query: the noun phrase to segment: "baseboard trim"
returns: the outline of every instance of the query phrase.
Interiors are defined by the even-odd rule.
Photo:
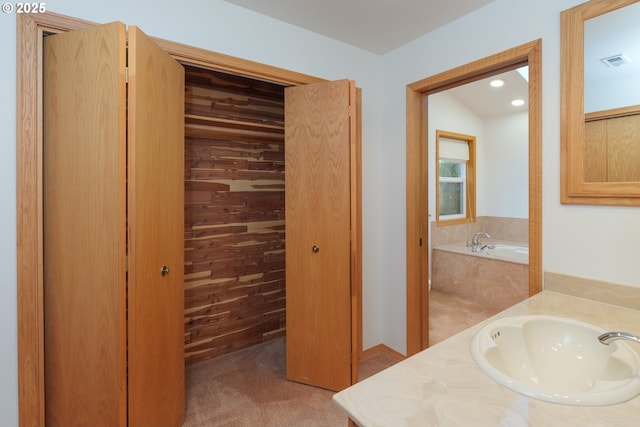
[[[404,360],[406,357],[402,354],[383,344],[379,344],[366,350],[362,351],[358,360],[362,360],[372,356],[380,353],[384,353],[400,361]]]

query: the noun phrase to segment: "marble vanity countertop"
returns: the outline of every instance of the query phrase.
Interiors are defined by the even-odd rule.
[[[604,427],[640,426],[640,396],[624,403],[608,406],[586,407],[560,405],[531,399],[497,384],[480,370],[470,355],[469,346],[473,334],[485,324],[496,318],[531,314],[545,314],[565,317],[587,322],[608,330],[622,330],[640,334],[640,311],[548,291],[544,291],[464,331],[334,395],[334,400],[360,427],[405,426],[466,426],[482,427],[557,426]],[[640,352],[640,345],[630,344],[635,349]]]

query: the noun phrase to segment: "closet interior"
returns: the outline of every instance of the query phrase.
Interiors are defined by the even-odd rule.
[[[145,36],[139,28],[119,23],[99,25],[60,15],[45,16],[41,22],[30,16],[19,19],[20,57],[18,85],[25,88],[19,103],[38,115],[21,117],[18,129],[39,129],[21,135],[20,194],[34,194],[20,199],[27,217],[43,219],[23,224],[25,246],[19,251],[20,265],[35,264],[40,274],[23,268],[19,299],[26,310],[20,315],[21,393],[35,396],[34,403],[20,408],[31,424],[65,425],[100,421],[105,425],[182,423],[184,412],[184,366],[285,335],[286,306],[299,308],[288,320],[321,347],[320,351],[287,338],[287,361],[300,360],[321,377],[336,370],[331,355],[345,349],[346,383],[357,374],[353,363],[361,346],[361,292],[360,111],[354,81],[325,82],[315,78]],[[322,207],[299,220],[307,231],[287,234],[307,239],[293,261],[285,257],[285,203],[285,161],[288,171],[306,169],[299,159],[304,158],[313,173],[295,193],[299,203]],[[287,121],[300,136],[298,158],[285,159],[285,86],[306,86],[299,99],[321,103],[287,105]],[[297,266],[303,280],[288,280],[303,287],[296,304],[286,304],[286,265]],[[337,215],[349,225],[334,238]],[[349,267],[335,269],[337,255]],[[336,203],[335,196],[346,189],[349,195]],[[330,249],[337,239],[342,246],[338,254]],[[249,70],[250,78],[241,77],[235,70]],[[48,53],[39,53],[40,42],[50,48]],[[328,291],[339,290],[341,303]],[[311,137],[318,149],[306,149]],[[337,327],[334,318],[346,319]],[[304,180],[287,179],[287,185]]]
[[[185,255],[185,364],[189,365],[285,335],[285,227],[284,86],[264,81],[183,64],[185,68],[185,203],[184,245]]]

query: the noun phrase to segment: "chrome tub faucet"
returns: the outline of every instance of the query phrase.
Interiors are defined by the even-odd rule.
[[[491,249],[493,245],[483,245],[482,247],[478,247],[479,245],[479,239],[482,235],[483,236],[488,239],[492,238],[491,237],[488,233],[484,232],[478,232],[473,235],[471,242],[471,250],[476,253],[481,251],[486,248],[490,248]]]
[[[607,332],[600,335],[597,339],[603,344],[608,345],[612,342],[618,340],[623,340],[632,341],[640,344],[640,336],[625,332],[611,331],[613,332]]]

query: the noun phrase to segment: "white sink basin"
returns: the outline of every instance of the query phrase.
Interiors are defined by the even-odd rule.
[[[587,406],[609,405],[626,401],[640,394],[640,356],[628,343],[619,341],[605,345],[599,342],[598,336],[607,331],[587,323],[560,317],[536,315],[497,319],[479,330],[472,339],[470,349],[473,358],[483,372],[498,383],[524,395],[540,400],[568,405]]]

